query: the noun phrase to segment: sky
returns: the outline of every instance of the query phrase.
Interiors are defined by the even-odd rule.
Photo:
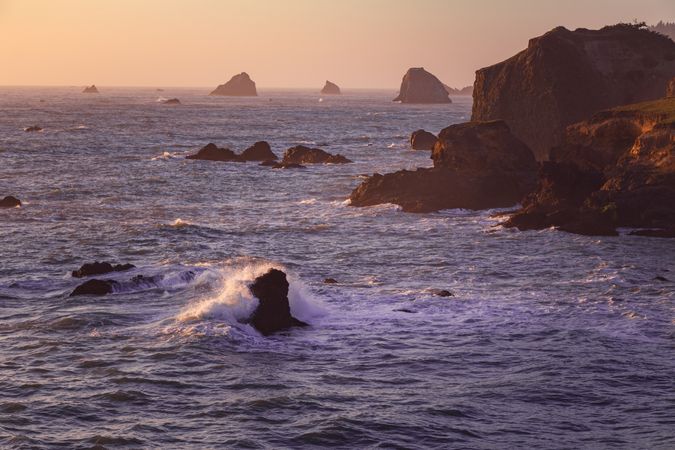
[[[607,24],[637,20],[653,24],[660,20],[675,21],[675,0],[140,0],[0,0],[0,85],[111,86],[159,86],[213,87],[246,70],[260,88],[320,88],[327,78],[344,88],[397,88],[408,67],[424,67],[450,86],[459,87],[473,84],[475,70],[502,61],[526,47],[529,39],[560,25],[570,28],[598,28]]]

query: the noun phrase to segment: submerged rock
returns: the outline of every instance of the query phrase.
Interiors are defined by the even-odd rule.
[[[340,88],[335,84],[327,80],[324,86],[321,91],[321,94],[332,95],[337,95],[341,94]]]
[[[99,92],[96,86],[94,85],[90,85],[92,86],[85,87],[85,89],[81,92],[86,93],[93,93],[98,94]]]
[[[171,99],[165,100],[161,103],[168,105],[177,105],[181,104],[180,100],[177,98],[173,98]]]
[[[562,143],[567,125],[590,118],[593,113],[619,105],[662,98],[667,81],[675,75],[675,43],[667,37],[635,26],[622,24],[596,30],[580,29],[573,31],[558,27],[539,37],[530,40],[527,48],[509,59],[476,72],[472,121],[505,120],[513,132],[533,150],[538,160],[548,160],[550,149]]]
[[[392,101],[399,101],[402,103],[417,103],[421,104],[428,103],[451,103],[448,93],[443,83],[436,77],[422,68],[410,68],[404,76],[400,88],[399,95]]]
[[[25,133],[26,132],[38,132],[43,130],[44,129],[37,125],[33,125],[35,126],[31,126],[24,128]]]
[[[437,141],[437,137],[433,134],[422,129],[414,131],[411,135],[410,140],[411,148],[414,150],[433,150],[434,146]]]
[[[288,148],[283,156],[282,163],[287,164],[339,164],[350,163],[353,162],[340,154],[334,155],[317,148],[311,148],[301,145]]]
[[[195,154],[186,156],[186,159],[231,162],[239,162],[243,160],[238,155],[228,148],[218,148],[214,143],[209,143]]]
[[[0,201],[0,208],[10,208],[19,207],[22,205],[21,201],[17,198],[13,196],[9,195],[11,196],[6,196],[1,200]]]
[[[268,142],[264,141],[258,141],[252,146],[244,150],[240,156],[244,161],[273,161],[278,159],[277,155],[273,153],[270,146]]]
[[[119,283],[114,280],[107,280],[91,279],[76,287],[74,291],[69,295],[71,296],[92,295],[101,296],[113,293],[115,289],[119,287]]]
[[[79,269],[72,272],[71,276],[78,278],[104,274],[114,272],[118,272],[127,271],[135,268],[134,264],[118,264],[114,265],[108,262],[102,262],[94,261],[96,262],[83,264]]]
[[[245,71],[232,77],[227,83],[220,85],[214,90],[209,95],[235,96],[257,96],[256,84]]]
[[[309,325],[291,316],[288,296],[289,285],[285,273],[276,269],[271,269],[266,273],[256,278],[249,287],[253,295],[258,298],[259,302],[258,306],[252,316],[250,323],[255,328],[263,335],[267,335],[297,326],[305,326]]]

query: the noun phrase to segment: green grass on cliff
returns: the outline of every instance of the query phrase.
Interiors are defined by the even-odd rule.
[[[659,122],[670,125],[675,124],[675,97],[670,97],[657,100],[625,105],[612,109],[612,111],[623,112],[635,112],[652,115],[652,114],[660,116]]]

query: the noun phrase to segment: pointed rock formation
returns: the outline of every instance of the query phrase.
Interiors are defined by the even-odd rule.
[[[288,296],[289,286],[285,272],[275,269],[271,269],[266,273],[256,278],[249,288],[252,294],[259,299],[259,304],[250,321],[251,325],[258,330],[261,334],[266,335],[298,326],[307,326],[307,324],[295,318],[291,314]]]
[[[527,48],[504,62],[476,71],[472,117],[473,121],[504,120],[515,134],[531,148],[539,160],[549,159],[549,149],[561,143],[568,125],[590,118],[592,114],[601,110],[625,104],[662,98],[664,87],[675,72],[675,43],[665,36],[631,25],[621,24],[596,30],[579,29],[572,31],[559,27],[539,37],[530,40]]]
[[[256,84],[245,71],[232,77],[227,83],[220,85],[214,90],[209,95],[235,96],[257,96]]]
[[[268,142],[264,141],[258,141],[252,146],[244,150],[240,156],[244,161],[273,161],[278,159],[277,155],[273,153],[270,146]]]
[[[90,85],[92,86],[85,87],[85,89],[81,92],[86,93],[91,93],[98,94],[99,92],[95,85]]]
[[[217,161],[233,162],[241,161],[239,155],[227,148],[218,148],[214,143],[209,143],[195,154],[186,156],[186,159]]]
[[[410,68],[404,76],[401,85],[399,95],[392,101],[399,101],[402,103],[416,103],[420,104],[431,103],[451,103],[450,99],[443,83],[436,77],[422,68]]]
[[[321,94],[332,95],[337,95],[341,94],[340,88],[335,84],[327,80],[324,86],[321,91]]]

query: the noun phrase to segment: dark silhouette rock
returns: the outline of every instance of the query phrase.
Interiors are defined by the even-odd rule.
[[[442,297],[449,297],[454,296],[450,291],[446,290],[439,290],[435,292],[435,295]]]
[[[433,134],[422,129],[414,131],[411,135],[410,140],[411,148],[415,150],[433,150],[435,144],[438,138]]]
[[[101,296],[113,293],[115,289],[119,286],[119,282],[112,280],[107,280],[91,279],[76,287],[74,291],[70,295],[72,298],[73,296],[90,295]]]
[[[291,316],[288,294],[289,285],[284,272],[276,269],[271,269],[266,273],[256,278],[249,287],[253,295],[258,298],[259,304],[250,321],[251,325],[259,331],[262,335],[267,335],[297,326],[307,326],[307,324]]]
[[[396,312],[411,313],[415,313],[417,312],[406,308],[399,308],[394,310]]]
[[[26,132],[38,132],[43,130],[44,129],[39,126],[35,125],[33,126],[31,126],[24,128],[25,133]]]
[[[327,80],[324,86],[321,91],[321,94],[330,95],[337,95],[341,94],[340,88],[335,84]]]
[[[104,274],[114,272],[128,271],[136,267],[132,264],[118,264],[114,265],[108,262],[100,262],[96,261],[92,263],[86,263],[79,268],[79,269],[72,272],[72,276],[78,278]]]
[[[420,104],[431,103],[451,103],[450,99],[443,83],[433,75],[422,68],[410,68],[404,76],[400,88],[399,95],[392,101],[399,101],[402,103],[416,103]]]
[[[336,284],[339,282],[333,278],[327,278],[323,280],[324,284]]]
[[[179,99],[177,98],[171,98],[173,99],[168,99],[163,101],[162,103],[168,105],[180,105],[181,103]]]
[[[561,26],[539,37],[531,39],[527,48],[511,58],[492,66],[478,70],[476,74],[472,120],[484,121],[498,119],[505,120],[513,132],[531,148],[539,160],[548,159],[550,149],[563,141],[566,126],[589,118],[597,111],[629,103],[663,98],[663,88],[675,72],[675,43],[666,37],[635,26],[622,24],[596,30],[578,29],[572,32]]]
[[[264,141],[258,141],[252,146],[244,150],[240,156],[244,161],[273,161],[278,159],[277,155],[273,153],[270,146],[268,142]]]
[[[232,77],[227,83],[220,85],[214,90],[209,95],[235,96],[257,96],[257,92],[255,83],[245,71]]]
[[[22,205],[21,201],[17,198],[13,196],[6,196],[1,200],[0,201],[0,208],[10,208],[19,207]]]
[[[669,80],[666,90],[666,97],[675,97],[675,77],[674,77]]]
[[[186,156],[186,159],[232,162],[242,162],[241,158],[231,150],[227,148],[218,148],[214,143],[209,143],[195,154]]]
[[[85,89],[81,92],[85,93],[94,94],[98,94],[99,92],[95,85],[90,85],[92,86],[85,87]]]
[[[421,213],[453,208],[480,209],[507,207],[517,203],[536,186],[536,163],[532,154],[525,144],[513,136],[503,122],[496,121],[483,123],[472,122],[450,126],[442,130],[432,153],[434,168],[423,168],[412,171],[404,170],[385,175],[375,174],[359,185],[350,195],[350,205],[355,206],[368,206],[387,203],[399,204],[404,211]]]
[[[351,163],[352,161],[341,155],[334,155],[317,148],[311,148],[301,145],[300,145],[289,148],[285,153],[281,162],[287,164],[291,163],[298,164],[338,164]]]

